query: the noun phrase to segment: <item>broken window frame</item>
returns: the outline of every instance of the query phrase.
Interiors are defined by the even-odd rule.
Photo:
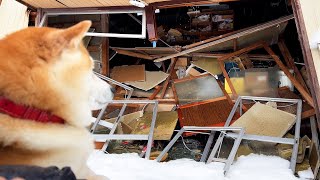
[[[244,96],[239,96],[236,101],[232,109],[226,122],[224,127],[229,127],[230,124],[233,117],[236,113],[236,112],[239,107],[240,115],[242,115],[243,111],[242,113],[243,104],[242,100],[246,100],[270,102],[296,103],[297,105],[296,121],[295,126],[295,131],[294,138],[283,138],[267,136],[252,135],[248,134],[244,134],[242,138],[248,140],[254,140],[264,142],[287,144],[293,145],[293,148],[289,168],[293,171],[291,172],[295,173],[296,161],[297,161],[298,149],[300,134],[301,119],[302,105],[302,100],[300,99],[294,99],[274,98],[264,97]],[[229,133],[225,134],[220,134],[220,135],[216,142],[215,146],[219,146],[222,142],[224,137],[226,136],[237,137],[237,134],[233,133]],[[218,147],[214,147],[213,149],[217,151],[213,151],[212,151],[207,161],[207,163],[212,161],[217,152]],[[205,149],[206,149],[211,146],[214,136],[210,135],[210,136],[206,145]]]
[[[146,37],[146,12],[143,10],[88,10],[70,11],[62,9],[58,9],[60,10],[47,10],[43,15],[38,26],[39,27],[43,27],[48,22],[48,18],[49,16],[70,15],[86,15],[90,14],[95,15],[100,14],[123,14],[123,13],[127,14],[136,13],[142,14],[142,19],[141,28],[142,26],[141,34],[129,34],[109,33],[103,33],[87,32],[85,36],[103,37],[107,37],[126,38],[136,38],[145,39]]]

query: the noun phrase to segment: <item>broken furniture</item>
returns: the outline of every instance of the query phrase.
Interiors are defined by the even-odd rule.
[[[120,124],[118,128],[117,127],[116,134],[148,134],[150,130],[152,119],[153,111],[149,112],[145,111],[144,107],[143,110],[124,115],[121,118],[121,126]],[[177,112],[173,111],[165,111],[159,112],[159,107],[158,105],[157,120],[155,126],[154,133],[153,138],[154,136],[154,140],[170,140],[177,123],[178,119],[178,117]],[[110,118],[112,119],[107,119],[103,121],[111,122],[115,122],[117,118]]]
[[[263,102],[279,102],[293,104],[297,104],[297,113],[295,117],[295,131],[294,138],[287,138],[267,136],[262,135],[244,134],[242,138],[248,140],[252,140],[264,142],[276,143],[289,144],[293,145],[292,154],[290,164],[290,169],[295,172],[296,161],[298,152],[298,147],[300,135],[301,116],[302,102],[300,99],[287,99],[277,98],[259,97],[243,96],[239,96],[237,99],[227,120],[224,127],[230,127],[231,121],[237,110],[238,110],[242,117],[242,108],[244,105],[244,101],[254,101],[254,102],[258,101]],[[237,137],[237,134],[229,133],[225,134],[221,133],[217,140],[209,157],[207,163],[213,161],[217,153],[218,148],[222,143],[225,136]],[[214,133],[211,134],[206,145],[205,149],[207,152],[210,148],[214,137]],[[260,116],[268,116],[268,114],[262,115]],[[279,125],[278,124],[274,124],[274,127]],[[281,122],[281,119],[278,121]]]
[[[220,82],[213,76],[209,74],[204,75],[195,77],[189,77],[181,79],[174,80],[173,85],[173,91],[175,95],[176,104],[179,104],[177,109],[179,117],[180,126],[223,126],[231,110],[232,104],[231,100],[227,94],[224,90]]]
[[[243,136],[245,132],[246,131],[242,128],[238,127],[205,127],[187,126],[183,126],[179,131],[164,149],[156,159],[159,163],[163,157],[170,149],[182,134],[186,132],[193,133],[211,134],[217,131],[222,132],[220,133],[226,134],[228,130],[229,131],[235,131],[239,132],[234,134],[235,141],[231,151],[227,160],[218,158],[213,158],[210,162],[212,161],[223,162],[225,163],[224,169],[224,173],[227,174],[230,167],[233,162],[234,159]],[[213,151],[217,151],[218,149],[219,146],[215,146],[217,149],[213,149]],[[205,131],[210,131],[210,133],[205,133]]]
[[[131,98],[133,92],[133,88],[132,88],[114,80],[103,75],[98,73],[94,72],[97,76],[103,80],[108,82],[108,83],[116,85],[122,87],[124,90],[125,88],[126,94],[125,96],[126,100],[127,100]],[[106,104],[101,110],[99,113],[99,114],[90,130],[93,134],[96,129],[98,125],[100,125],[108,128],[112,128],[114,125],[115,124],[104,122],[105,121],[100,121],[104,114],[107,108],[108,104]],[[119,113],[119,117],[120,115],[121,117],[126,109],[127,104],[123,104],[123,105]]]
[[[102,147],[102,151],[106,151],[109,144],[110,140],[146,140],[148,141],[145,154],[145,159],[149,159],[151,151],[155,127],[157,114],[157,109],[158,101],[150,100],[113,100],[107,103],[109,104],[113,103],[114,104],[152,104],[154,105],[153,109],[151,125],[150,126],[150,130],[148,134],[115,134],[116,129],[121,121],[123,112],[122,113],[120,112],[113,125],[111,130],[109,134],[94,134],[94,130],[92,133],[95,140],[95,141],[100,142],[105,142],[104,146]]]
[[[146,140],[148,141],[146,150],[145,159],[149,159],[151,151],[151,146],[152,146],[154,130],[156,121],[158,101],[148,100],[127,100],[130,99],[133,92],[133,89],[125,85],[98,73],[96,73],[98,77],[110,83],[115,84],[123,88],[129,92],[126,97],[126,100],[114,100],[106,103],[106,105],[102,108],[91,129],[91,132],[96,142],[105,142],[104,146],[102,148],[103,151],[107,151],[106,150],[109,144],[110,140]],[[152,104],[154,105],[153,109],[152,120],[151,122],[149,134],[145,135],[137,135],[125,134],[121,135],[117,134],[114,134],[120,122],[127,105],[128,104]],[[111,123],[104,121],[101,120],[107,108],[108,104],[123,104],[123,105],[114,123]],[[105,135],[106,134],[94,134],[96,128],[99,125],[109,128],[110,130],[109,134]]]

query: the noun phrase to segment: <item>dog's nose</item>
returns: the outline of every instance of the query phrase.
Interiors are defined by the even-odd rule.
[[[116,89],[113,87],[112,86],[111,91],[113,94],[116,92]]]

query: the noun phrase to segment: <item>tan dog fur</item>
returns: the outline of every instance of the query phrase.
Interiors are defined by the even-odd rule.
[[[90,123],[91,114],[91,110],[88,105],[88,101],[90,94],[90,82],[93,75],[93,62],[84,46],[82,44],[82,39],[91,25],[91,21],[84,21],[72,27],[64,30],[49,28],[28,28],[9,35],[0,41],[0,95],[5,97],[16,103],[34,107],[48,111],[64,119],[67,123],[63,124],[41,123],[28,120],[16,119],[4,114],[0,114],[0,164],[23,164],[45,166],[50,166],[55,165],[59,167],[70,166],[78,178],[98,179],[102,177],[95,176],[89,169],[86,164],[87,159],[93,148],[93,140],[86,128]],[[103,95],[106,100],[110,100],[110,91]]]

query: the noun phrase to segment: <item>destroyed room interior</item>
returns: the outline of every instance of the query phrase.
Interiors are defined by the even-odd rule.
[[[65,0],[47,0],[43,1],[19,0],[26,8],[28,13],[28,26],[63,28],[68,28],[84,20],[91,20],[93,24],[82,41],[94,61],[95,74],[114,88],[113,100],[105,104],[103,108],[92,112],[93,116],[92,123],[88,128],[95,141],[95,149],[104,155],[135,153],[142,159],[152,160],[157,164],[187,158],[205,165],[217,162],[222,164],[221,170],[224,177],[234,173],[233,168],[235,163],[242,158],[251,154],[279,157],[287,162],[287,170],[294,178],[319,179],[320,155],[318,135],[320,124],[319,114],[320,100],[319,82],[317,76],[320,68],[317,64],[320,44],[315,45],[318,52],[310,51],[314,43],[308,26],[316,21],[308,11],[312,6],[304,0],[147,0],[81,0],[77,1]]]

